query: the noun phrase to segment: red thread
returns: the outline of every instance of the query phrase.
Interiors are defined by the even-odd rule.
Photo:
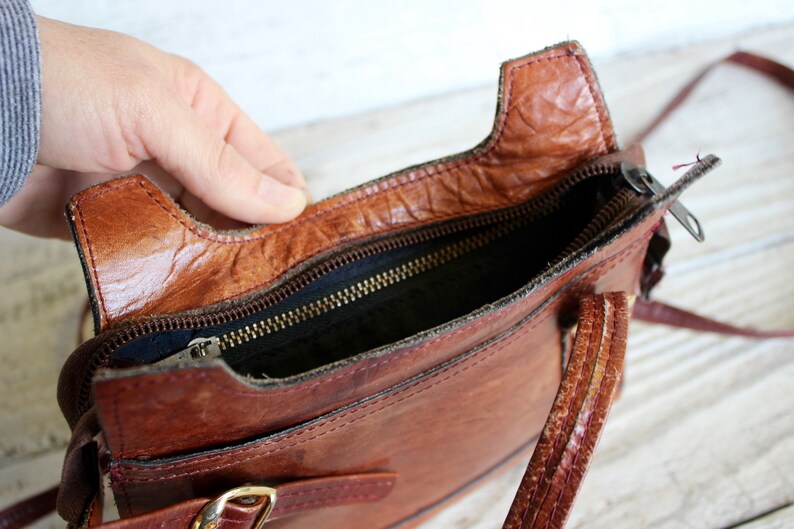
[[[672,166],[672,170],[676,171],[680,169],[698,164],[702,163],[702,160],[700,156],[700,152],[699,151],[696,155],[696,161],[693,162],[677,164]]]

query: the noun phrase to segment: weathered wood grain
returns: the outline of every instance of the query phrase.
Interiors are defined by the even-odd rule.
[[[569,525],[575,528],[767,528],[794,527],[794,464],[794,342],[788,340],[757,341],[713,336],[632,323],[624,393],[615,407]],[[706,227],[707,243],[697,244],[671,220],[674,241],[667,277],[655,296],[736,321],[767,327],[794,325],[794,162],[791,147],[794,130],[794,99],[779,86],[737,67],[720,68],[646,145],[650,166],[662,181],[673,181],[672,164],[693,160],[698,150],[722,155],[725,165],[685,193],[684,201]],[[0,506],[45,487],[58,476],[57,464],[68,433],[54,401],[54,383],[61,363],[70,350],[83,297],[79,264],[68,244],[29,239],[0,230],[0,282],[4,295],[0,297],[0,358],[5,368],[0,376]],[[343,119],[285,131],[276,136],[304,169],[316,196],[323,197],[392,170],[474,145],[488,132],[493,111],[495,85]],[[700,66],[741,44],[794,64],[794,26],[746,37],[596,64],[617,129],[626,139]],[[499,527],[524,469],[515,466],[426,523],[427,529],[482,529]],[[38,526],[61,527],[52,517]]]

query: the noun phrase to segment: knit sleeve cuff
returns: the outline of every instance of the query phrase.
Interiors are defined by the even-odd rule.
[[[23,185],[37,158],[41,119],[41,57],[36,20],[28,0],[0,0],[0,205],[6,203]]]

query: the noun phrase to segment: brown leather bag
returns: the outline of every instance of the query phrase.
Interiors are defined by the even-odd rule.
[[[75,528],[101,524],[102,476],[108,475],[122,519],[108,527],[318,527],[329,529],[412,527],[496,471],[533,452],[504,528],[558,528],[564,525],[620,382],[631,303],[650,294],[669,244],[663,217],[668,210],[699,240],[703,229],[677,199],[683,190],[719,163],[714,156],[705,156],[667,190],[646,171],[640,148],[620,151],[592,68],[578,43],[565,43],[503,64],[496,120],[491,135],[473,150],[397,172],[313,205],[294,222],[223,234],[194,221],[144,176],[124,177],[87,190],[72,198],[67,212],[83,263],[98,333],[74,353],[63,369],[58,402],[74,432],[65,463],[58,510]],[[704,328],[713,323],[662,305],[639,301],[639,313],[647,319]],[[15,510],[16,521],[29,521],[54,493]],[[728,327],[710,330],[751,332]]]

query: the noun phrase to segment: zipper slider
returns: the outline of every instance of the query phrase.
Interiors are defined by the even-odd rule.
[[[191,341],[186,348],[158,362],[157,365],[173,365],[196,361],[205,361],[217,358],[221,356],[220,341],[218,337],[205,337],[197,338]]]
[[[629,185],[633,189],[640,194],[656,196],[661,195],[665,190],[664,186],[655,179],[644,169],[633,165],[627,162],[623,162],[620,166],[622,177]],[[688,232],[699,242],[703,242],[705,237],[701,224],[698,220],[680,201],[676,200],[669,206],[669,211]]]

